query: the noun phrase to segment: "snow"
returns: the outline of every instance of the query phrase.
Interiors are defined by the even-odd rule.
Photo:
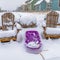
[[[60,60],[60,57],[55,57],[53,58],[47,60]]]
[[[26,24],[27,25],[31,25],[32,23],[36,24],[36,18],[33,14],[29,14],[27,15],[21,16],[20,20],[20,24],[25,25]],[[27,24],[27,22],[28,22],[28,23]]]
[[[44,0],[39,0],[38,2],[33,5],[38,5]]]
[[[1,30],[0,33],[0,38],[9,37],[16,36],[17,32],[17,30],[15,28],[14,30],[4,31]]]
[[[30,42],[25,46],[32,48],[37,48],[41,45],[34,42]]]
[[[32,1],[28,2],[28,4],[32,3],[33,0],[30,0]]]
[[[46,21],[43,21],[42,26],[45,27],[46,27]]]
[[[42,53],[45,58],[45,60],[50,59],[56,57],[60,57],[60,51],[59,53],[60,47],[59,49],[60,44],[58,43],[60,43],[60,39],[52,39],[50,40],[42,42],[44,43],[45,50],[46,49],[48,50],[44,52],[42,52]]]
[[[0,60],[43,60],[43,57],[44,57],[45,60],[53,60],[54,59],[54,60],[59,60],[60,59],[60,38],[59,39],[50,39],[50,38],[48,40],[43,38],[43,28],[42,28],[42,25],[46,26],[44,25],[45,23],[44,24],[45,20],[44,19],[46,16],[47,13],[21,13],[21,12],[17,13],[15,12],[15,14],[18,14],[20,16],[21,15],[21,18],[23,16],[31,14],[30,15],[33,14],[36,18],[37,19],[37,22],[36,23],[37,23],[37,27],[34,28],[22,28],[22,30],[21,31],[19,31],[19,33],[17,34],[17,41],[16,42],[11,41],[11,42],[8,43],[0,43]],[[41,40],[43,45],[43,49],[42,49],[42,52],[39,53],[39,54],[33,54],[33,53],[29,53],[29,52],[27,52],[25,47],[25,33],[27,30],[37,30],[38,31],[41,38]],[[8,33],[7,32],[4,32],[4,35],[9,35],[9,33],[11,33],[11,31],[8,31]],[[20,28],[19,23],[18,23],[19,21],[16,23],[18,28]],[[56,29],[57,34],[58,33],[57,30],[60,30],[59,28]],[[13,32],[16,31],[15,29],[12,33],[14,35],[15,33]],[[20,19],[20,17],[19,17],[19,19],[16,18],[16,21]],[[2,36],[4,37],[3,35],[0,34],[0,36],[2,37]],[[0,31],[2,33],[3,31]],[[25,21],[23,21],[25,23]],[[26,22],[28,22],[27,20]],[[42,55],[44,56],[42,57]],[[2,16],[2,13],[1,13]],[[2,23],[0,22],[0,23]],[[30,17],[29,17],[30,18]],[[54,30],[54,29],[53,29]],[[51,31],[52,31],[52,30]],[[52,33],[52,32],[51,32]]]
[[[15,23],[17,29],[22,29],[21,25],[19,23]]]
[[[13,25],[13,23],[12,22],[6,23],[5,22],[2,24],[7,25]]]
[[[60,47],[59,49],[60,43],[60,39],[53,39],[53,40],[49,38],[48,40],[47,40],[42,37],[41,39],[43,44],[43,49],[41,53],[44,57],[46,59],[44,60],[50,59],[54,57],[60,57],[60,52],[59,54],[60,50]],[[33,13],[34,15],[37,19],[37,26],[39,27],[35,28],[30,28],[22,29],[18,34],[18,41],[22,43],[19,44],[24,43],[25,39],[25,32],[28,30],[37,30],[38,31],[40,36],[42,36],[43,28],[42,30],[42,25],[46,26],[44,25],[46,25],[44,19],[46,17],[46,13]],[[27,55],[29,57],[27,59],[26,58],[26,56],[25,56],[23,60],[25,60],[26,59],[26,60],[28,59],[29,59],[30,56],[30,60],[35,59],[33,60],[43,60],[43,59],[41,55],[40,54],[36,54],[38,55],[34,54],[30,55],[30,53],[29,53],[26,51],[25,52],[26,55],[27,53],[29,54]],[[22,13],[22,16],[26,15],[24,14],[28,15],[28,13]],[[24,55],[23,51],[21,52],[22,56]],[[22,45],[24,51],[24,49],[25,49]],[[30,14],[30,13],[29,12],[29,14]],[[57,27],[57,29],[58,29],[58,28]],[[24,36],[23,37],[23,35],[24,35]],[[21,50],[21,47],[20,48]],[[53,53],[53,54],[52,55],[52,53]],[[36,55],[36,58],[35,56]],[[32,58],[32,56],[33,56],[33,57]],[[20,58],[21,58],[21,57],[20,56]],[[42,58],[42,59],[41,59],[41,58]]]
[[[35,6],[40,4],[43,0],[40,0],[34,4]],[[48,3],[50,3],[50,0],[44,0]]]
[[[15,18],[14,22],[15,20],[15,22],[19,22],[21,17],[21,15],[17,12],[18,13],[14,12],[11,12],[14,14]]]
[[[0,59],[3,60],[29,60],[27,59],[32,60],[33,59],[34,60],[38,60],[36,59],[40,60],[38,59],[42,60],[42,57],[40,55],[27,53],[24,47],[24,44],[23,43],[11,42],[9,43],[7,43],[3,44],[5,43],[1,44],[0,42]]]
[[[23,40],[23,36],[21,30],[17,35],[17,41],[20,42]]]
[[[50,0],[44,0],[48,3],[50,3]]]
[[[47,27],[46,29],[46,33],[49,34],[60,34],[60,28],[53,28]]]

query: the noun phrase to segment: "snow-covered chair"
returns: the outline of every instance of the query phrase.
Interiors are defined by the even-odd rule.
[[[15,30],[14,21],[14,17],[15,17],[13,13],[7,12],[9,13],[5,13],[1,16],[2,20],[2,29],[0,31],[0,41],[2,42],[6,42],[12,40],[16,40],[16,34],[17,36],[16,31],[18,30]]]
[[[45,37],[48,38],[60,38],[60,28],[55,28],[47,27],[45,31]]]
[[[36,31],[26,31],[26,36],[25,45],[28,49],[37,50],[40,49],[41,45],[42,47],[40,36],[39,38],[39,33]],[[36,51],[36,52],[37,52],[38,51]]]
[[[60,24],[58,24],[58,20],[59,14],[57,12],[53,11],[52,11],[48,13],[46,18],[46,22],[45,26],[43,26],[44,31],[43,32],[45,38],[59,38],[60,36],[60,34],[56,34],[58,33],[54,34],[53,33],[57,32],[56,31],[56,28],[58,32],[57,26],[59,26]],[[46,34],[48,33],[45,31],[49,30],[50,32],[50,34]],[[51,35],[52,30],[51,30],[53,27],[53,32]],[[54,31],[55,28],[55,32]]]
[[[32,27],[32,28],[38,26],[36,24],[37,20],[36,22],[36,17],[32,14],[29,14],[21,16],[20,20],[20,24],[23,28],[27,28]]]
[[[9,42],[11,40],[15,41],[16,40],[17,30],[15,28],[14,30],[2,31],[1,29],[0,34],[0,41],[3,42]]]

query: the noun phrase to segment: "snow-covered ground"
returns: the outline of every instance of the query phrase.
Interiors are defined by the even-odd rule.
[[[22,30],[18,33],[17,38],[18,36],[17,41],[14,42],[12,41],[8,43],[0,43],[0,60],[54,60],[52,59],[56,60],[60,59],[59,56],[60,58],[60,39],[49,39],[47,40],[43,38],[43,33],[42,35],[43,30],[42,25],[44,21],[44,18],[46,18],[46,14],[48,13],[16,13],[15,11],[14,15],[17,17],[15,17],[15,21],[19,20],[18,21],[19,23],[20,16],[31,14],[33,14],[37,19],[37,27],[33,28],[22,28]],[[43,44],[43,48],[41,52],[38,54],[29,53],[27,52],[24,44],[25,38],[25,32],[28,30],[37,30],[38,31],[41,38],[42,44]],[[0,18],[2,14],[3,13],[0,13]],[[1,21],[1,18],[0,20]],[[0,22],[0,23],[1,23],[2,22]],[[0,24],[0,26],[1,26],[1,25]]]

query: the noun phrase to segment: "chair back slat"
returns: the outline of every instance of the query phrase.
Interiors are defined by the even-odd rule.
[[[47,14],[47,16],[46,27],[56,27],[57,26],[58,18],[59,14],[57,12],[51,11],[51,12]]]

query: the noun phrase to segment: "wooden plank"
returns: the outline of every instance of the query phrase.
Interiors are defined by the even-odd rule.
[[[10,40],[16,41],[17,38],[15,37],[8,37],[6,38],[0,38],[0,42],[7,42],[12,41]]]
[[[46,34],[44,30],[43,34],[45,38],[60,38],[60,35],[58,34]]]

